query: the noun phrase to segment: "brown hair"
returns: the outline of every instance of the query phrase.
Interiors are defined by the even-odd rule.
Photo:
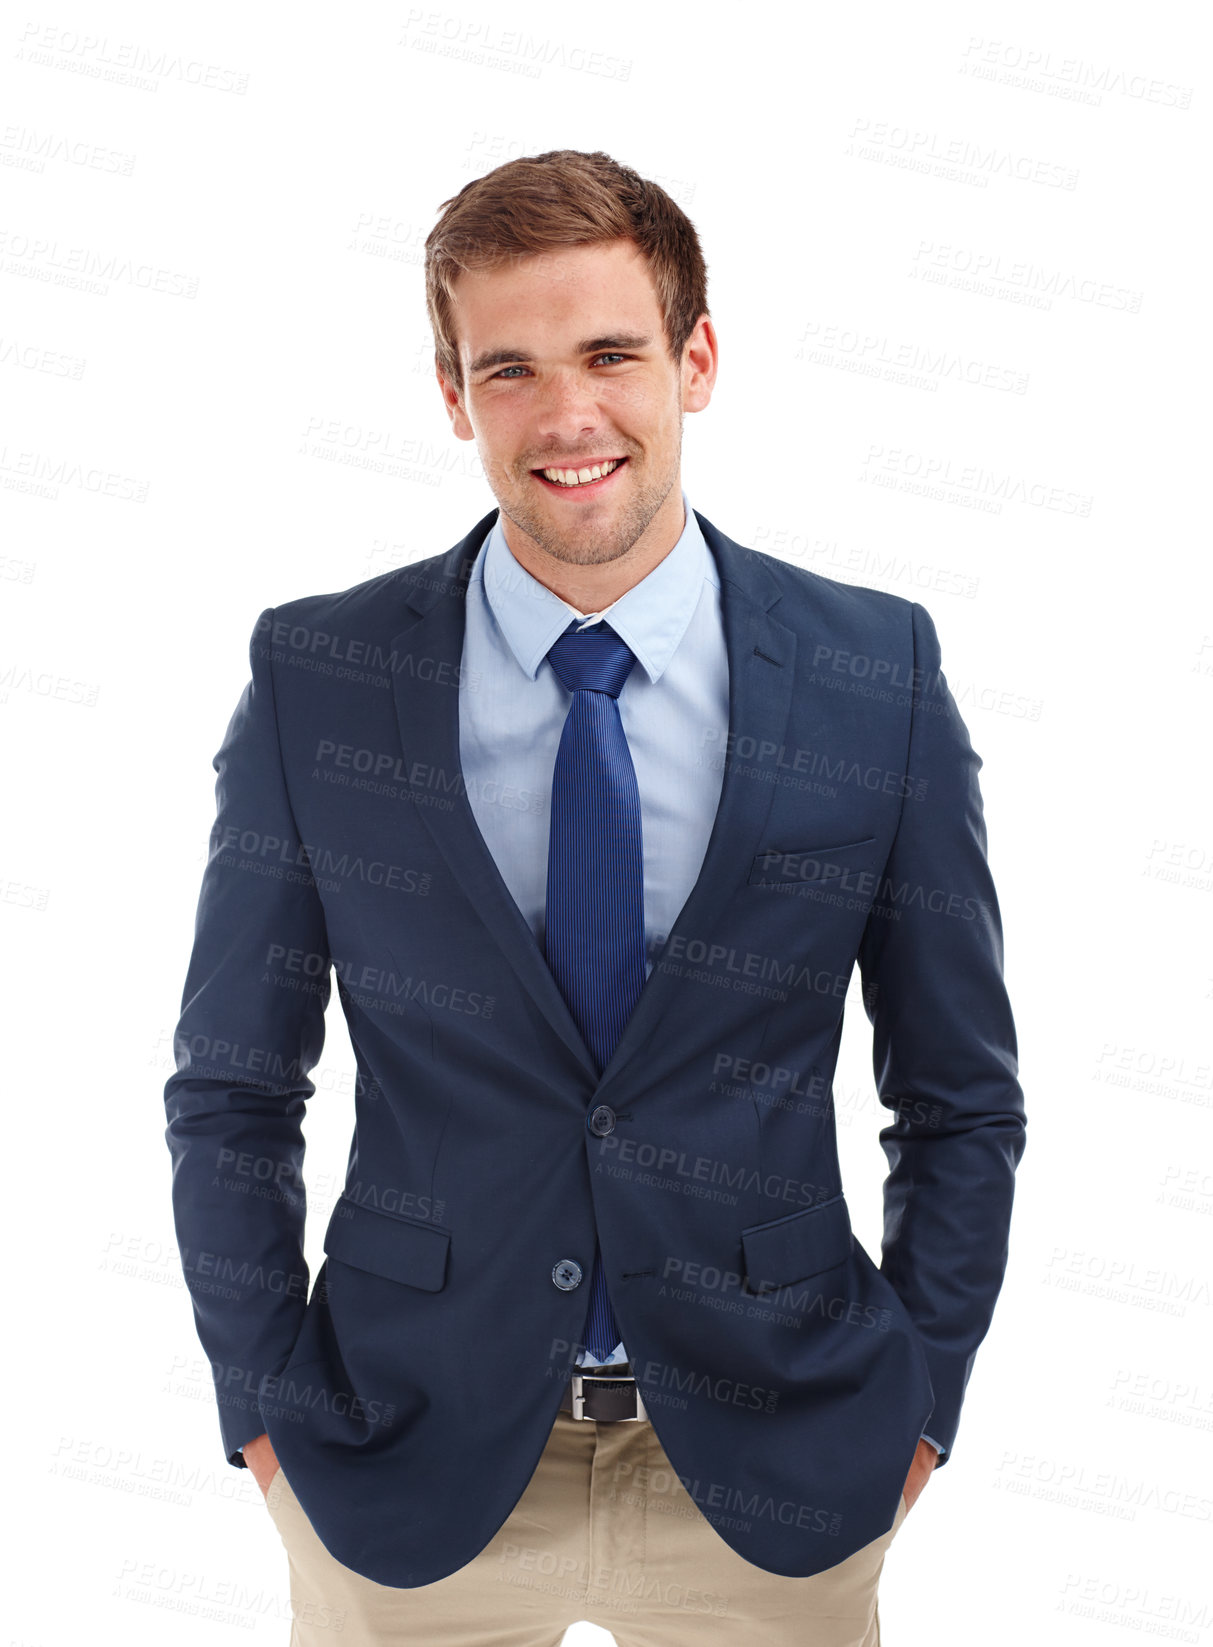
[[[452,293],[459,273],[566,247],[629,238],[645,257],[662,312],[668,353],[677,364],[700,316],[708,312],[706,267],[695,228],[683,211],[659,185],[649,182],[602,151],[586,152],[564,149],[513,160],[470,182],[447,201],[425,244],[426,301],[435,342],[435,364],[463,395],[464,386],[454,327]]]

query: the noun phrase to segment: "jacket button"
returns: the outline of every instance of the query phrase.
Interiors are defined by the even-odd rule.
[[[596,1107],[590,1116],[589,1121],[590,1128],[597,1136],[606,1136],[614,1130],[616,1115],[610,1106],[604,1104]]]
[[[565,1258],[557,1262],[552,1271],[552,1278],[556,1286],[562,1290],[572,1290],[580,1284],[583,1272],[581,1267],[575,1260]]]

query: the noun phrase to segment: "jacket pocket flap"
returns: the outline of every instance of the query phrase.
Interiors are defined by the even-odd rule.
[[[870,847],[876,838],[871,836],[856,840],[790,849],[768,848],[754,858],[748,880],[750,884],[806,882],[829,882],[844,878],[855,862],[851,854],[858,854],[860,863],[867,855],[863,849]]]
[[[451,1232],[374,1208],[343,1195],[338,1198],[325,1233],[323,1251],[340,1262],[429,1292],[443,1288]]]
[[[826,1202],[794,1212],[776,1220],[743,1229],[742,1238],[747,1284],[752,1292],[758,1293],[801,1280],[841,1265],[850,1257],[853,1245],[848,1209],[844,1196],[840,1195]]]

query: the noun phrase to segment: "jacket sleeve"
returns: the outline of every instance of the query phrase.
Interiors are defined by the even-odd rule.
[[[274,608],[262,612],[250,642],[251,674],[215,758],[217,814],[197,907],[193,944],[174,1041],[175,1070],[164,1089],[175,1227],[198,1334],[212,1369],[227,1461],[244,1468],[241,1445],[266,1430],[257,1400],[264,1378],[282,1371],[297,1337],[306,1306],[309,1273],[303,1255],[304,1204],[302,1116],[315,1085],[307,1078],[322,1052],[331,960],[322,905],[289,803],[279,749],[270,646]]]
[[[1001,918],[986,855],[987,839],[978,775],[981,765],[940,666],[940,647],[930,614],[913,602],[914,672],[906,787],[900,819],[858,954],[865,1007],[873,1028],[873,1064],[879,1099],[895,1117],[879,1134],[890,1167],[885,1182],[881,1269],[905,1305],[923,1341],[936,1401],[925,1429],[949,1459],[976,1351],[988,1331],[1006,1267],[1015,1171],[1025,1145],[1025,1111],[1018,1075],[1016,1033],[1004,983]]]

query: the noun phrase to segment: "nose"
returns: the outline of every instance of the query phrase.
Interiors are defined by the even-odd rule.
[[[539,448],[564,452],[575,451],[604,427],[595,385],[586,382],[582,374],[575,371],[553,373],[536,413],[535,442]]]

